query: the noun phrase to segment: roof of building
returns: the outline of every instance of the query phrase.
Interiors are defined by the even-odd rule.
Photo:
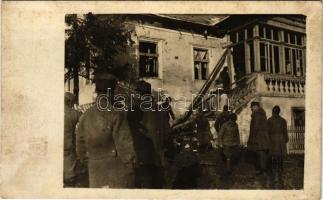
[[[157,16],[182,21],[194,23],[208,26],[212,26],[229,17],[229,15],[225,15],[207,14],[154,14],[157,15]]]

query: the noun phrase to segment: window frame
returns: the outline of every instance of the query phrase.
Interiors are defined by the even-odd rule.
[[[210,49],[206,47],[196,46],[192,46],[192,60],[193,68],[192,66],[193,71],[193,75],[192,77],[194,81],[203,81],[207,80],[207,79],[209,75],[210,56]],[[206,51],[206,58],[204,61],[203,59],[201,60],[198,59],[196,60],[194,52],[196,51],[194,50]],[[207,66],[206,69],[205,79],[202,78],[202,63],[206,63]],[[195,69],[195,63],[198,62],[200,63],[199,73],[198,71],[198,78],[196,78]]]
[[[160,76],[160,62],[159,45],[159,41],[144,39],[143,38],[139,38],[138,41],[138,63],[139,71],[138,76],[141,78],[159,78]],[[141,67],[140,62],[141,56],[150,57],[156,59],[157,67],[156,67],[157,69],[156,76],[153,76],[147,75],[147,71],[144,76],[143,74],[142,76],[141,71],[142,65]],[[155,44],[155,52],[157,53],[144,53],[140,52],[140,43],[150,43]]]

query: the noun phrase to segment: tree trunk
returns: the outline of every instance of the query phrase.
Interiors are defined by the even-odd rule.
[[[78,106],[79,104],[79,81],[78,68],[75,66],[73,69],[73,88],[74,86],[73,90],[75,97],[75,102]]]

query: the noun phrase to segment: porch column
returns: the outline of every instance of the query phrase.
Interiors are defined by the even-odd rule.
[[[245,29],[244,34],[245,35],[244,40],[244,46],[245,60],[246,74],[247,74],[251,73],[250,58],[250,49],[249,45],[246,40],[247,40],[247,29]]]
[[[306,48],[305,49],[301,51],[304,53],[302,53],[303,59],[302,57],[303,67],[303,74],[305,77],[306,73]],[[302,36],[301,39],[302,37],[302,42],[301,40],[302,44],[302,47],[306,47],[306,40],[306,36]]]
[[[231,52],[232,48],[228,47],[227,51],[227,55],[226,59],[227,61],[228,71],[230,78],[232,84],[234,82],[234,78],[235,72],[234,67],[232,63],[232,54]],[[230,35],[228,34],[226,35],[227,45],[230,45],[231,44]]]
[[[260,49],[259,32],[259,25],[255,25],[253,28],[253,34],[255,38],[254,41],[253,46],[254,44],[254,60],[255,58],[254,62],[255,66],[254,65],[255,72],[259,72],[261,71],[260,62]]]

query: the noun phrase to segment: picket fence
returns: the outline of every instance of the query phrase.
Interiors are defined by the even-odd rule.
[[[304,154],[305,134],[305,127],[303,126],[296,126],[298,127],[289,126],[288,129],[289,141],[287,145],[288,154]]]

